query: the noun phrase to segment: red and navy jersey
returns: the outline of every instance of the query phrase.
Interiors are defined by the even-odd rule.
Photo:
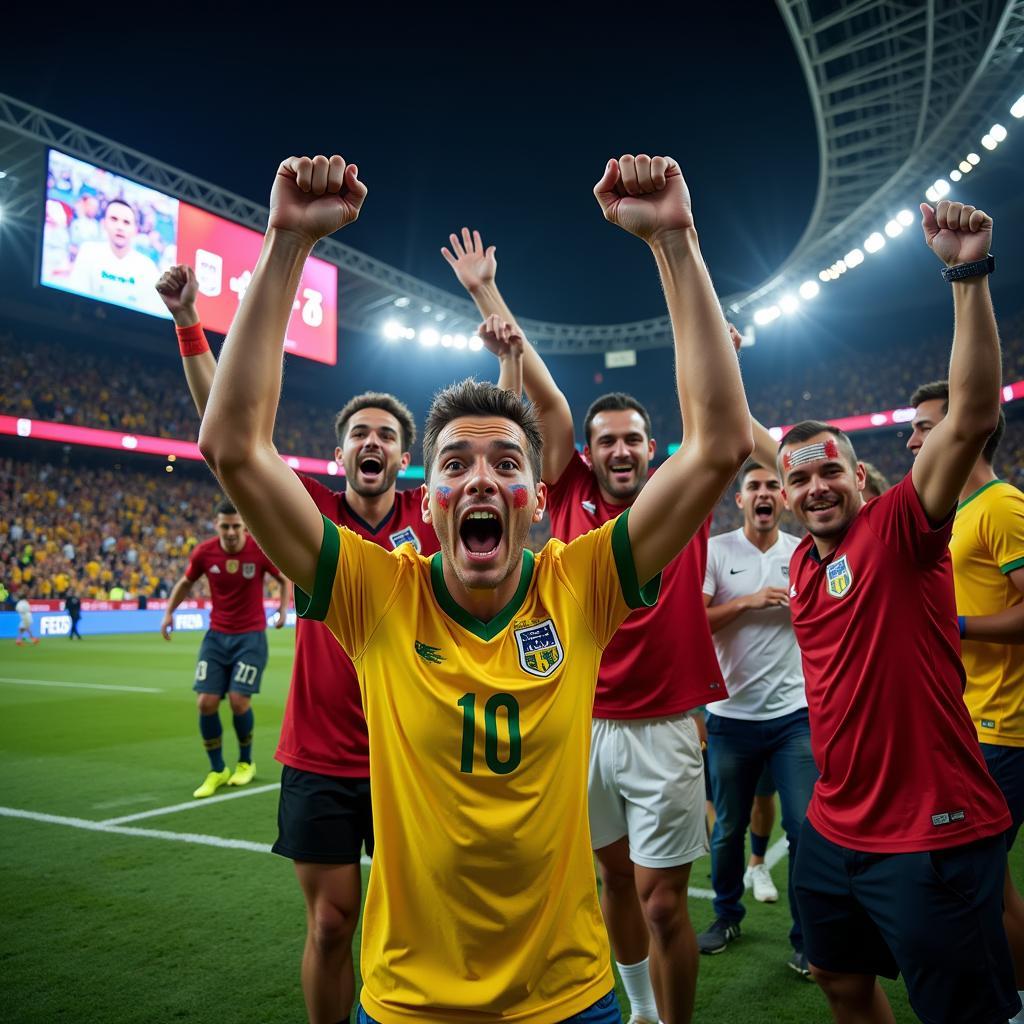
[[[637,719],[671,716],[728,696],[713,644],[703,599],[703,587],[711,521],[709,517],[682,551],[664,570],[658,602],[654,607],[633,612],[619,628],[606,649],[601,663],[593,711],[595,719]],[[553,537],[568,542],[618,516],[625,508],[608,504],[603,499],[595,475],[576,451],[557,482],[549,487],[547,508]]]
[[[205,574],[211,592],[212,606],[210,629],[230,635],[263,630],[267,627],[263,599],[263,579],[265,572],[280,581],[282,576],[248,532],[240,553],[230,554],[224,550],[218,537],[199,544],[192,551],[185,572],[185,577],[194,582]]]
[[[961,845],[1000,833],[1011,825],[1006,802],[989,774],[964,699],[965,677],[961,659],[949,544],[954,514],[937,527],[930,524],[909,474],[898,485],[863,507],[832,554],[820,560],[810,537],[803,538],[790,563],[790,611],[804,666],[814,756],[820,775],[807,813],[813,827],[826,838],[849,849],[882,853],[916,852]]]
[[[356,670],[327,626],[321,622],[301,618],[297,621],[295,657],[276,760],[293,768],[333,776],[365,778],[369,776],[368,736]],[[334,491],[314,479],[298,474],[323,516],[366,539],[391,550],[407,542],[427,556],[440,550],[433,528],[421,519],[422,488],[395,492],[394,506],[376,530],[350,510],[343,492]]]

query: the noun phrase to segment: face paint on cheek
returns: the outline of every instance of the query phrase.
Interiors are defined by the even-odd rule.
[[[514,508],[519,509],[525,508],[528,503],[529,497],[527,489],[524,485],[512,485],[510,489],[512,494]]]
[[[445,511],[449,510],[451,488],[440,486],[435,489],[435,497],[440,508]]]

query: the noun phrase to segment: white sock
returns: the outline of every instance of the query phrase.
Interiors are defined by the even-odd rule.
[[[630,1006],[631,1014],[648,1021],[655,1022],[659,1020],[649,969],[649,957],[631,965],[616,963]]]
[[[1014,1017],[1010,1019],[1009,1024],[1024,1024],[1024,1008]],[[1024,990],[1019,990],[1018,995],[1024,1004]]]

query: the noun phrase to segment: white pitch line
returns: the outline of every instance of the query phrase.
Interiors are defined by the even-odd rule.
[[[772,845],[768,850],[765,857],[765,862],[769,869],[775,866],[788,852],[788,841],[784,835]],[[712,889],[689,887],[688,892],[689,896],[700,899],[713,900],[717,894]]]
[[[164,693],[163,689],[143,687],[60,681],[5,677],[0,677],[0,683],[6,683],[20,685],[33,685],[47,687],[79,688],[125,692],[148,693]]]
[[[256,787],[248,786],[228,793],[200,799],[193,798],[191,801],[108,819],[103,820],[99,824],[106,826],[123,824],[129,822],[198,808],[222,802],[276,790],[280,788],[280,782]]]

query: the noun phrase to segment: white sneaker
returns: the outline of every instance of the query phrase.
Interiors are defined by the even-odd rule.
[[[744,876],[744,887],[752,890],[755,901],[766,903],[776,903],[779,897],[778,891],[772,880],[769,870],[765,863],[746,868]]]

